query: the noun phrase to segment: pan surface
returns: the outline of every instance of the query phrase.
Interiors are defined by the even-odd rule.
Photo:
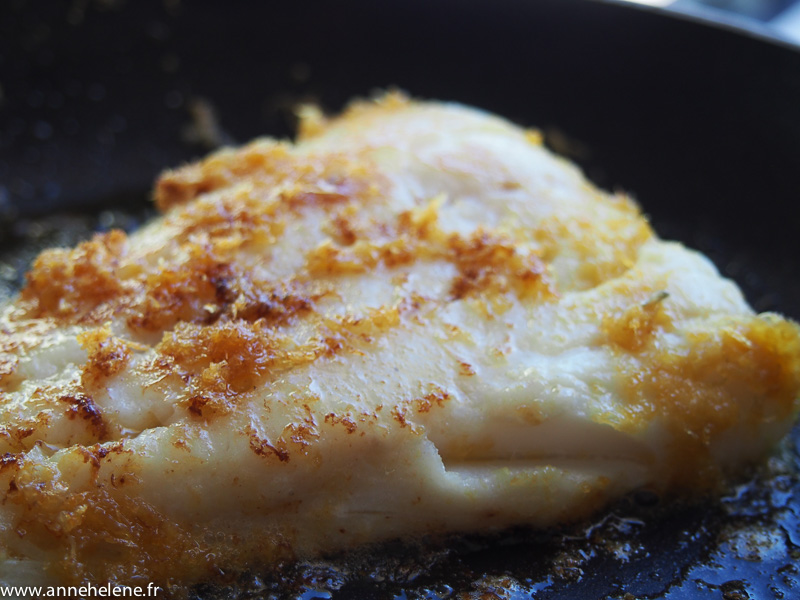
[[[166,0],[154,3],[115,0],[63,2],[7,0],[0,9],[0,299],[13,293],[37,247],[70,244],[96,229],[133,228],[151,213],[148,190],[158,171],[202,155],[219,143],[243,142],[258,135],[289,136],[293,128],[292,106],[309,99],[336,111],[350,98],[395,85],[419,97],[453,100],[491,110],[524,125],[542,127],[551,146],[573,158],[602,187],[624,189],[637,197],[662,237],[680,240],[708,255],[726,276],[736,279],[757,311],[776,310],[800,319],[800,218],[800,53],[788,47],[654,11],[586,0],[389,2],[366,1],[269,3]],[[548,532],[513,531],[493,539],[461,538],[418,544],[388,544],[377,553],[347,555],[232,578],[229,587],[195,589],[197,597],[410,598],[490,597],[505,598],[793,598],[800,591],[800,435],[796,429],[767,467],[720,498],[677,507],[642,494],[624,500],[594,523]]]

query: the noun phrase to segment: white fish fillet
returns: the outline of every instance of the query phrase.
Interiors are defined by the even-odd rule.
[[[797,325],[775,314],[754,315],[737,288],[699,254],[657,238],[631,199],[598,191],[573,166],[542,148],[536,135],[485,113],[452,104],[418,103],[391,94],[377,102],[356,104],[334,121],[307,114],[296,146],[265,139],[162,175],[155,196],[165,215],[135,234],[106,233],[72,250],[49,250],[38,259],[19,298],[0,312],[0,559],[0,580],[10,583],[74,582],[182,585],[208,579],[214,573],[383,540],[441,532],[495,530],[515,524],[548,525],[581,518],[633,489],[710,489],[726,471],[758,458],[792,426],[800,388],[800,337]]]

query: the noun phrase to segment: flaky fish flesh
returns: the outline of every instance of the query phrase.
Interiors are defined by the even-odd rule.
[[[397,538],[454,532],[495,531],[516,524],[547,526],[584,517],[632,490],[709,490],[727,473],[762,456],[791,427],[800,394],[800,335],[796,323],[775,314],[753,314],[735,284],[721,277],[706,257],[657,237],[630,197],[598,191],[572,164],[542,148],[540,134],[460,105],[418,102],[391,93],[377,101],[355,103],[340,117],[328,119],[313,109],[304,110],[297,144],[263,139],[162,174],[154,198],[164,215],[130,236],[113,230],[71,249],[48,250],[37,259],[18,298],[0,310],[0,581],[184,585],[213,578],[215,574]]]

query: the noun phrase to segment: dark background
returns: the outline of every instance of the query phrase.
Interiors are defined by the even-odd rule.
[[[708,254],[726,275],[736,278],[757,310],[777,310],[800,318],[800,210],[800,52],[752,35],[614,3],[573,0],[261,2],[101,1],[41,2],[5,0],[0,9],[0,283],[7,295],[20,285],[27,262],[41,245],[70,243],[96,229],[134,226],[150,214],[149,189],[158,172],[204,154],[218,142],[240,143],[259,135],[290,136],[295,103],[310,100],[336,111],[352,97],[395,86],[416,96],[468,103],[544,130],[548,144],[577,161],[603,187],[628,191],[637,198],[663,237],[678,239]],[[648,501],[623,503],[616,514],[625,526],[603,521],[603,544],[588,535],[561,532],[511,535],[491,542],[457,542],[435,555],[407,548],[376,558],[381,577],[370,570],[373,558],[323,564],[319,578],[301,565],[251,593],[285,595],[292,585],[312,597],[445,597],[460,591],[482,591],[497,578],[512,577],[497,588],[514,597],[561,598],[622,597],[626,591],[641,597],[788,598],[797,593],[800,495],[795,435],[782,458],[726,500],[673,510],[654,518]],[[635,548],[629,560],[609,549],[608,540]],[[197,121],[205,119],[213,135],[198,135]],[[756,550],[749,554],[742,549],[754,535]]]

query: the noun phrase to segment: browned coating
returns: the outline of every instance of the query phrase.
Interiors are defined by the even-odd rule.
[[[94,329],[78,336],[79,343],[87,350],[88,359],[82,370],[81,382],[84,388],[90,390],[102,386],[105,380],[119,373],[124,370],[131,356],[131,349],[119,339],[114,337],[108,329]]]
[[[67,414],[70,419],[79,418],[87,421],[98,439],[102,441],[106,436],[107,428],[100,410],[91,397],[81,393],[76,393],[72,395],[65,395],[58,398],[59,401],[68,405]]]
[[[74,250],[55,249],[43,252],[37,259],[27,278],[27,284],[23,289],[21,298],[27,305],[27,318],[51,317],[64,321],[79,319],[90,313],[106,302],[113,302],[125,293],[123,285],[115,273],[126,250],[127,236],[119,230],[104,234],[98,234],[90,241],[82,243]]]

